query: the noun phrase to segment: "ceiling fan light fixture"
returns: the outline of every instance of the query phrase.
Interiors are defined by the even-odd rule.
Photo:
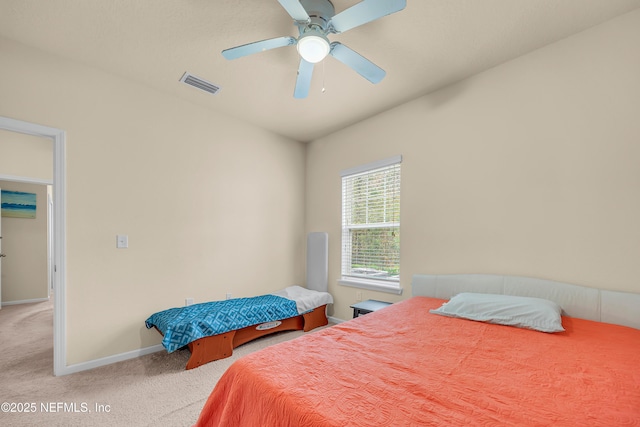
[[[304,35],[298,40],[297,49],[301,57],[306,61],[310,63],[317,63],[323,60],[330,52],[330,44],[327,37],[317,32],[312,32],[314,33]]]

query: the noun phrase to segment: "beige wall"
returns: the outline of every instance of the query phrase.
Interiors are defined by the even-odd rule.
[[[330,237],[330,289],[336,300],[334,316],[345,319],[352,316],[348,306],[355,301],[356,289],[336,285],[340,272],[340,170],[402,153],[401,284],[405,293],[400,297],[363,290],[363,297],[393,301],[409,297],[411,276],[417,273],[488,273],[525,275],[611,289],[640,292],[640,121],[638,117],[640,110],[640,11],[636,11],[507,63],[438,92],[426,96],[310,144],[307,151],[306,222],[308,231],[327,230]]]
[[[155,311],[182,305],[188,296],[198,302],[224,298],[227,291],[238,297],[259,294],[304,281],[304,145],[262,130],[115,76],[26,47],[0,38],[0,80],[11,84],[0,84],[0,115],[62,129],[67,132],[67,361],[70,365],[159,344],[161,335],[144,327],[144,320]],[[116,234],[129,235],[129,249],[116,249]]]
[[[14,182],[0,181],[0,189],[5,190],[18,191],[36,194],[36,219],[2,217],[2,252],[7,255],[2,261],[2,275],[1,302],[5,303],[44,299],[48,298],[47,220],[47,186]]]

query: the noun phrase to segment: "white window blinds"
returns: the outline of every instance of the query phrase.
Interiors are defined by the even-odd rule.
[[[382,280],[388,282],[399,282],[400,266],[400,202],[401,156],[343,171],[342,178],[342,278],[355,279]]]

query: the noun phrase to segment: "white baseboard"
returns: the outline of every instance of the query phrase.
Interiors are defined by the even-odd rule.
[[[88,370],[107,365],[131,359],[164,350],[166,349],[160,344],[153,346],[102,358],[67,366],[63,370],[60,375],[66,375]],[[344,322],[346,321],[344,320],[330,316],[328,318],[329,322],[336,324]]]
[[[135,358],[160,351],[166,350],[161,344],[152,346],[115,355],[93,360],[72,365],[66,366],[63,370],[60,375],[66,375],[88,370],[107,365]]]
[[[6,306],[22,304],[35,303],[50,301],[49,300],[48,296],[47,298],[41,298],[24,300],[12,301],[3,302],[2,301],[1,306]]]
[[[328,319],[330,323],[334,323],[337,324],[345,322],[347,320],[343,320],[332,316],[329,316]]]

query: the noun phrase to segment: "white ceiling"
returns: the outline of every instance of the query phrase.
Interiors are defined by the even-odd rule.
[[[388,74],[380,84],[373,85],[341,63],[330,57],[315,67],[310,94],[306,99],[293,99],[293,92],[299,60],[294,45],[229,61],[219,53],[224,49],[251,42],[285,35],[298,36],[290,17],[276,0],[0,0],[0,35],[5,37],[139,82],[299,141],[310,141],[590,27],[640,7],[640,0],[408,0],[405,10],[343,33],[329,36],[331,41],[340,41],[384,69]],[[206,94],[178,81],[186,70],[223,88],[217,95]],[[355,4],[359,0],[332,0],[337,13]]]

